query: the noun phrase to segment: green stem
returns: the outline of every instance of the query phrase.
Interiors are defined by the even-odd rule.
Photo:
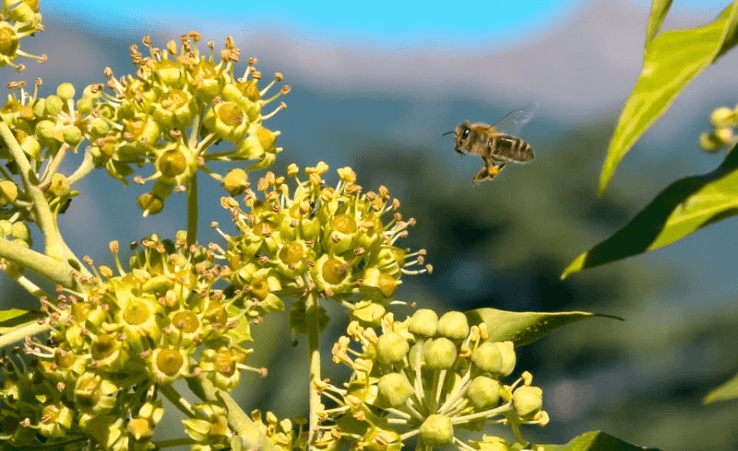
[[[8,124],[3,119],[0,123],[0,135],[7,145],[16,164],[26,192],[30,197],[33,203],[34,221],[44,235],[45,254],[58,261],[62,261],[66,259],[63,242],[52,213],[43,192],[39,188],[39,181],[24,152],[15,138]]]
[[[37,298],[41,298],[43,296],[51,297],[45,292],[37,285],[23,275],[10,275],[9,273],[9,277],[16,281],[19,285],[33,296]]]
[[[176,407],[183,413],[190,418],[194,418],[196,416],[194,411],[192,410],[192,406],[169,384],[161,384],[159,387],[159,391]]]
[[[0,257],[8,260],[30,270],[35,272],[49,280],[66,288],[75,288],[75,281],[70,272],[72,269],[69,265],[30,249],[18,245],[7,239],[0,238]]]
[[[269,440],[260,432],[258,428],[251,419],[228,393],[218,389],[213,385],[211,381],[204,377],[198,377],[197,380],[205,395],[207,401],[214,402],[222,401],[226,405],[228,423],[239,436],[257,446],[252,449],[259,449],[263,451],[274,451],[274,448]],[[251,449],[253,446],[248,446],[244,449]]]
[[[13,344],[24,340],[27,336],[31,336],[47,332],[51,328],[46,321],[42,324],[38,324],[37,320],[34,320],[18,326],[7,332],[0,335],[0,349]]]
[[[40,181],[39,188],[45,191],[48,189],[51,183],[51,180],[67,153],[69,149],[69,145],[65,143],[59,148],[56,154],[50,162],[46,169],[42,180]]]
[[[197,174],[196,172],[190,181],[187,193],[187,241],[188,245],[196,244],[197,240],[198,214],[198,197]]]
[[[78,181],[91,172],[94,168],[94,162],[92,152],[86,151],[82,162],[78,168],[68,177],[68,181],[71,186]]]
[[[321,381],[320,340],[320,326],[319,322],[320,316],[318,297],[316,293],[312,291],[307,295],[306,304],[306,309],[308,336],[309,356],[310,365],[309,370],[309,442],[311,449],[315,449],[313,445],[316,438],[319,425],[318,411],[321,403],[321,399],[316,382]]]

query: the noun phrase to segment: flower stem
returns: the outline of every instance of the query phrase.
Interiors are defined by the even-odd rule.
[[[318,416],[318,412],[321,402],[321,397],[316,382],[320,381],[321,377],[320,350],[320,327],[319,323],[320,313],[317,293],[312,291],[307,295],[306,304],[306,308],[308,335],[309,355],[310,364],[309,371],[309,438],[308,442],[312,448],[317,436],[318,424],[319,420]]]
[[[187,244],[190,245],[196,244],[197,240],[198,214],[198,196],[197,173],[193,175],[193,176],[189,184],[187,192]]]
[[[229,393],[220,390],[213,385],[211,381],[204,377],[198,377],[197,382],[204,393],[207,401],[214,402],[221,401],[226,405],[228,423],[238,435],[244,438],[253,440],[254,439],[258,440],[258,443],[250,443],[263,451],[273,451],[274,449],[271,443],[258,428],[247,414],[241,408],[235,400],[231,397]]]
[[[31,249],[20,246],[7,239],[0,238],[0,258],[6,259],[23,267],[31,270],[49,280],[66,288],[73,288],[75,285],[75,280],[70,272],[71,270],[68,264],[56,260]]]
[[[7,123],[3,119],[0,123],[0,136],[6,144],[16,164],[26,192],[33,202],[34,221],[44,235],[45,254],[57,261],[63,261],[67,259],[64,251],[63,240],[57,227],[56,222],[44,195],[39,187],[40,183],[24,152],[20,146]]]
[[[94,169],[94,162],[92,152],[86,151],[82,162],[78,168],[68,177],[68,181],[70,185],[72,185],[83,178],[88,174]]]
[[[196,416],[191,406],[188,401],[177,392],[171,385],[167,384],[161,384],[159,387],[160,392],[176,407],[182,412],[190,418],[194,418]]]
[[[2,348],[24,340],[27,336],[31,336],[43,333],[51,329],[47,322],[40,324],[35,320],[33,320],[21,325],[15,326],[10,330],[0,335],[0,348]]]

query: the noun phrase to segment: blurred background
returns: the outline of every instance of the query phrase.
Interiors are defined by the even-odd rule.
[[[365,190],[384,185],[402,202],[403,217],[416,217],[418,224],[400,245],[427,249],[434,273],[405,279],[397,298],[442,311],[492,307],[516,311],[590,311],[622,316],[626,322],[598,319],[572,325],[519,350],[516,374],[529,369],[544,392],[544,406],[553,420],[546,429],[530,428],[524,432],[542,442],[562,443],[588,430],[602,430],[637,445],[673,450],[738,449],[733,404],[701,405],[705,393],[738,372],[738,318],[735,312],[735,218],[716,224],[665,249],[559,279],[567,263],[623,226],[673,180],[715,169],[723,156],[703,154],[698,145],[698,133],[709,128],[709,111],[738,102],[738,57],[732,52],[702,74],[624,159],[604,196],[595,195],[601,165],[620,109],[639,74],[650,4],[645,0],[571,0],[449,3],[441,7],[426,3],[377,1],[349,6],[348,2],[240,2],[136,1],[103,3],[71,0],[41,2],[46,31],[22,43],[24,50],[51,56],[43,66],[30,62],[21,77],[4,70],[5,80],[43,78],[42,96],[53,93],[58,83],[72,80],[80,91],[86,84],[104,81],[103,69],[109,65],[118,77],[132,71],[127,48],[148,33],[157,48],[193,29],[220,46],[226,35],[232,34],[244,60],[254,55],[265,78],[279,70],[293,89],[285,99],[289,108],[268,121],[269,128],[283,131],[277,143],[285,149],[274,169],[278,174],[291,161],[303,167],[325,160],[333,169],[325,178],[332,185],[334,169],[351,165]],[[132,185],[126,189],[99,170],[75,186],[82,192],[59,222],[76,255],[90,255],[99,263],[111,263],[106,243],[114,239],[126,244],[156,231],[167,238],[185,226],[185,196],[171,196],[162,215],[143,219],[134,199],[151,188]],[[244,405],[273,411],[280,417],[307,413],[305,338],[293,350],[286,320],[272,318],[256,332],[261,348],[248,363],[270,368],[267,380],[248,375],[238,394]],[[537,114],[519,135],[533,146],[535,158],[529,165],[509,165],[494,181],[472,186],[471,179],[481,166],[479,157],[460,158],[453,150],[453,136],[440,136],[463,120],[493,123],[510,111],[533,100],[541,104]],[[698,26],[715,18],[727,1],[675,1],[664,29]],[[219,207],[220,187],[204,179],[200,194],[202,242],[221,240],[207,227],[215,219],[229,232],[229,215]],[[28,306],[32,301],[2,276],[0,282],[9,306]],[[328,332],[335,338],[345,326],[345,314],[336,309],[337,328]],[[165,419],[177,429],[177,415]],[[413,313],[405,307],[396,317]]]

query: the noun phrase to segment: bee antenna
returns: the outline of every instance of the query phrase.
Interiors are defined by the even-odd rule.
[[[442,134],[442,136],[445,136],[450,134],[454,132],[453,129],[452,131],[448,131],[448,132]]]

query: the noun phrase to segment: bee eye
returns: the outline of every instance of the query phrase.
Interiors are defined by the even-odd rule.
[[[466,139],[469,135],[470,131],[470,129],[464,129],[464,131],[462,133],[462,139]]]

